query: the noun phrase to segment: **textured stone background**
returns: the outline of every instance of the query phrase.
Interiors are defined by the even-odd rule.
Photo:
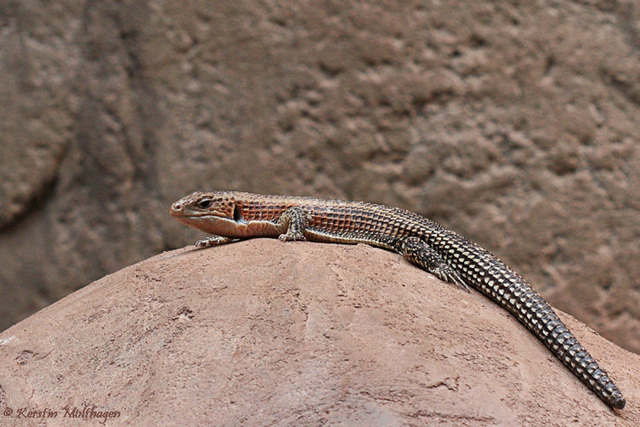
[[[634,280],[640,275],[640,152],[636,140],[640,134],[640,1],[422,1],[418,2],[294,1],[67,1],[0,0],[0,293],[0,330],[96,278],[160,251],[192,243],[198,235],[173,222],[167,211],[172,201],[195,189],[238,189],[257,192],[302,194],[365,200],[401,206],[429,216],[461,232],[505,259],[533,283],[551,303],[579,318],[624,347],[640,352],[640,289]]]

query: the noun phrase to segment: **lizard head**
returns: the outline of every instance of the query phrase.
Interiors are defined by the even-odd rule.
[[[189,226],[211,234],[228,237],[232,234],[238,223],[242,218],[238,216],[239,214],[232,192],[195,192],[173,203],[170,210],[170,214],[177,220]]]

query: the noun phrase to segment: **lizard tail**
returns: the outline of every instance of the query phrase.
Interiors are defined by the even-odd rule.
[[[492,254],[461,236],[449,231],[444,233],[433,233],[427,241],[462,277],[467,283],[487,296],[509,311],[539,339],[544,343],[557,358],[603,401],[613,408],[620,409],[624,408],[626,402],[621,392],[607,374],[559,318],[548,303],[520,276]]]

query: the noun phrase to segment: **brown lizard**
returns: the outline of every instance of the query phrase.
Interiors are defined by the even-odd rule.
[[[462,236],[418,214],[398,208],[366,203],[304,197],[260,195],[242,192],[223,191],[219,192],[197,192],[180,199],[171,206],[171,215],[182,223],[213,235],[196,243],[196,247],[206,247],[254,237],[276,237],[283,241],[312,241],[351,244],[364,243],[396,252],[402,255],[410,262],[433,274],[442,280],[456,284],[468,291],[468,287],[475,288],[509,311],[525,326],[592,391],[612,408],[621,409],[625,406],[625,399],[615,384],[558,317],[548,303],[519,275],[494,255]]]

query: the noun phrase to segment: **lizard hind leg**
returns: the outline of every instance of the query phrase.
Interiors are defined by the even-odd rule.
[[[470,293],[470,289],[460,275],[449,265],[442,258],[437,252],[421,239],[415,236],[404,239],[402,243],[402,253],[407,260],[413,264],[427,271],[442,280],[454,284]]]

